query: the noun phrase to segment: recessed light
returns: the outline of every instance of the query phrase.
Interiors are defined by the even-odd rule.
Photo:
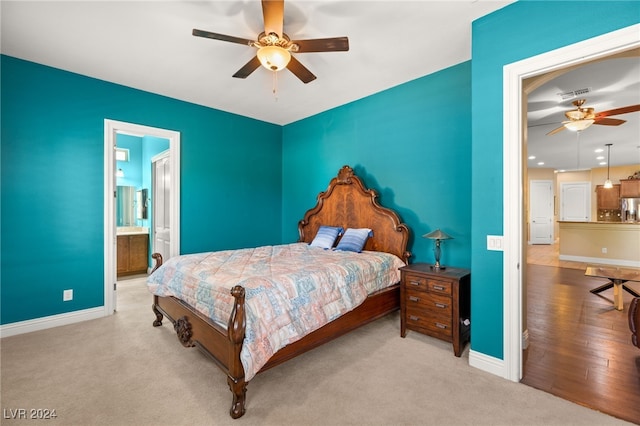
[[[533,155],[532,155],[528,157],[529,160],[533,160],[537,157]]]
[[[558,172],[563,173],[567,171],[564,169],[560,169],[562,170],[558,170]]]
[[[600,156],[596,157],[596,160],[604,160],[605,157],[603,156]]]
[[[541,165],[539,166],[546,164],[543,162],[538,162],[537,165]]]
[[[600,165],[605,165],[608,163],[605,161],[603,161],[598,164]]]
[[[600,148],[597,149],[596,148],[594,152],[597,153],[603,152],[604,150]]]

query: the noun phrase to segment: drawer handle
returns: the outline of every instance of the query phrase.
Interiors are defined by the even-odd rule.
[[[447,304],[439,303],[435,303],[435,306],[439,308],[447,308],[448,305]]]
[[[439,323],[435,323],[436,327],[443,329],[446,329],[447,327],[447,325]]]
[[[435,290],[444,291],[446,287],[438,285],[434,285],[433,287]]]
[[[410,284],[417,286],[420,286],[420,282],[418,281],[410,281],[409,280]]]
[[[410,314],[409,319],[413,321],[417,321],[421,318],[413,315],[411,315]]]
[[[420,300],[419,298],[414,296],[410,296],[409,299],[410,301],[417,302]]]

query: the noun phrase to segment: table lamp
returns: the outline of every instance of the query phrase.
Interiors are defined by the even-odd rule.
[[[440,265],[440,259],[441,251],[440,247],[441,241],[454,238],[439,229],[423,235],[423,237],[434,240],[434,247],[435,263],[432,267],[432,269],[437,270],[443,270],[446,268]]]

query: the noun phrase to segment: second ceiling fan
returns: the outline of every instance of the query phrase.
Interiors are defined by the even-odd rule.
[[[195,36],[208,38],[251,46],[258,49],[257,54],[232,76],[238,78],[245,78],[262,65],[266,68],[275,72],[285,68],[289,69],[293,74],[306,84],[316,79],[315,75],[294,57],[291,53],[299,53],[345,51],[349,51],[349,42],[347,37],[339,37],[319,39],[293,40],[283,31],[284,21],[284,0],[262,0],[262,7],[264,23],[264,32],[258,35],[256,40],[242,38],[196,29],[191,33]]]
[[[626,120],[614,118],[606,118],[611,116],[640,111],[640,104],[613,109],[596,113],[593,108],[583,107],[587,99],[579,99],[572,102],[576,109],[564,113],[568,120],[561,123],[563,125],[551,131],[546,135],[553,135],[565,129],[565,128],[576,131],[581,131],[593,124],[601,125],[616,126],[623,124]]]

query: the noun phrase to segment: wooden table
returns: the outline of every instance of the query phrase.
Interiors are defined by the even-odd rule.
[[[587,266],[585,274],[587,276],[605,278],[610,282],[589,291],[592,293],[597,294],[612,287],[614,290],[614,305],[617,310],[623,310],[623,304],[622,289],[636,297],[640,297],[640,295],[632,289],[624,285],[625,282],[631,281],[640,282],[640,269],[619,267],[606,265],[596,265],[594,266]]]

